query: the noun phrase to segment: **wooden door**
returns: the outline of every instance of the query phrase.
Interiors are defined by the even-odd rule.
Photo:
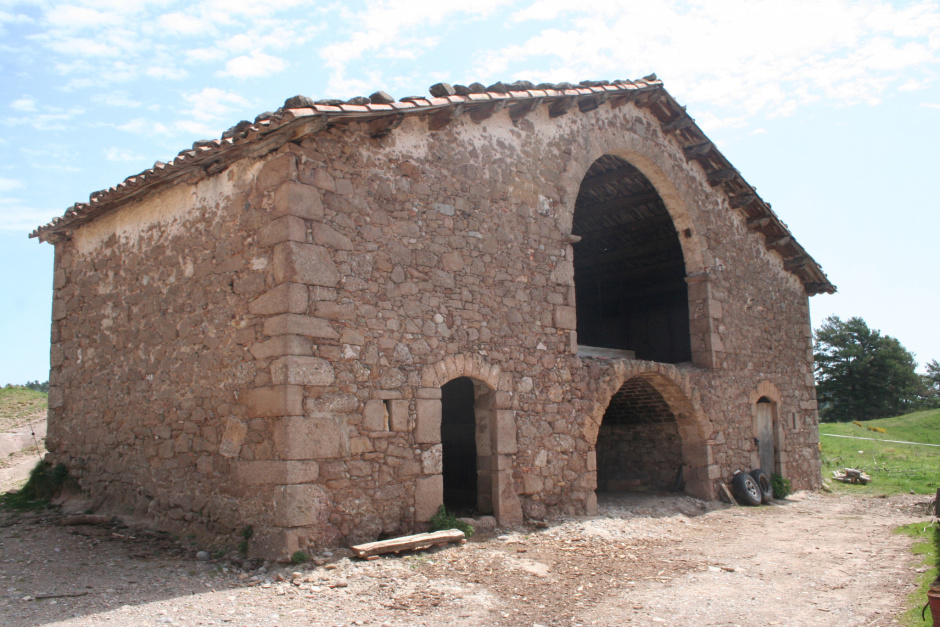
[[[769,474],[775,472],[774,455],[773,412],[773,403],[759,402],[757,406],[756,434],[758,441],[760,468]]]

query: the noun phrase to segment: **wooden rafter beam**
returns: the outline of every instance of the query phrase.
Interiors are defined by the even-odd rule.
[[[694,120],[684,112],[680,116],[673,120],[662,125],[663,133],[670,134],[689,127],[694,124]]]
[[[668,237],[663,237],[656,240],[649,240],[638,246],[625,246],[619,249],[596,254],[580,254],[581,261],[576,263],[577,267],[585,269],[601,266],[618,261],[624,261],[666,250],[674,245],[678,245],[678,238],[674,234]],[[579,256],[577,246],[575,252],[576,260]]]
[[[444,108],[428,116],[428,129],[432,131],[441,130],[458,118],[464,111],[464,104],[458,104],[454,106]]]
[[[733,180],[739,175],[736,169],[732,168],[726,168],[713,171],[707,173],[709,184],[714,187]]]
[[[575,207],[576,220],[579,213],[585,219],[589,218],[594,219],[604,217],[613,213],[627,212],[635,208],[656,203],[662,204],[662,199],[656,191],[649,192],[620,197],[591,205]]]
[[[565,97],[554,100],[549,106],[549,118],[556,118],[564,115],[568,113],[575,103],[576,97]]]
[[[769,224],[771,220],[771,216],[760,216],[758,217],[753,217],[748,219],[746,225],[748,229],[753,230],[757,230],[762,228]]]
[[[638,173],[637,169],[631,165],[627,165],[584,179],[581,184],[580,190],[581,192],[593,190],[607,185],[620,180],[628,176]]]
[[[715,147],[711,141],[707,141],[687,146],[683,148],[685,155],[688,160],[699,160],[704,159],[710,156]]]
[[[472,108],[469,113],[470,117],[474,122],[479,123],[487,119],[503,109],[506,104],[506,100],[501,99],[499,100],[495,100]]]
[[[756,193],[751,192],[749,193],[738,194],[729,198],[730,206],[735,209],[743,208],[755,201],[759,199]]]
[[[592,111],[600,107],[608,98],[608,92],[602,92],[593,95],[580,98],[577,103],[579,108],[582,113]]]
[[[509,110],[509,114],[512,121],[517,121],[522,119],[537,108],[541,104],[543,99],[539,98],[534,98],[532,99],[510,107]]]

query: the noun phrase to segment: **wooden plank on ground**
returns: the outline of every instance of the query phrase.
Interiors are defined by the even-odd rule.
[[[357,557],[363,558],[373,555],[427,548],[436,545],[465,540],[465,533],[459,530],[453,529],[429,533],[425,533],[351,546],[354,553]]]
[[[721,488],[731,504],[738,506],[737,502],[732,495],[732,494],[727,485],[728,484],[721,483]]]

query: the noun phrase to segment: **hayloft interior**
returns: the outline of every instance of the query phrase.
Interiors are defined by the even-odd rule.
[[[646,176],[623,158],[605,154],[593,163],[582,182],[574,211],[572,234],[582,239],[573,244],[577,308],[578,344],[594,347],[634,351],[636,358],[668,363],[691,361],[688,296],[684,258],[677,231],[662,199]]]

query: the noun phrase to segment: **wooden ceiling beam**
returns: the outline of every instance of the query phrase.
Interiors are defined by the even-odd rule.
[[[581,184],[580,191],[590,191],[607,185],[639,172],[636,168],[629,164],[622,167],[599,174],[583,180]]]
[[[662,203],[662,199],[655,190],[653,191],[639,194],[635,194],[585,206],[580,207],[576,206],[575,211],[576,219],[579,212],[584,219],[603,217],[612,213],[618,213],[642,206],[651,204],[657,202]]]
[[[620,249],[596,254],[584,253],[579,254],[579,249],[575,246],[575,259],[582,259],[576,263],[576,267],[586,269],[607,264],[613,262],[631,259],[661,251],[667,250],[674,245],[678,247],[678,239],[675,234],[670,237],[664,237],[657,240],[647,241],[641,245],[633,247],[625,246]],[[681,256],[681,246],[677,251]]]

